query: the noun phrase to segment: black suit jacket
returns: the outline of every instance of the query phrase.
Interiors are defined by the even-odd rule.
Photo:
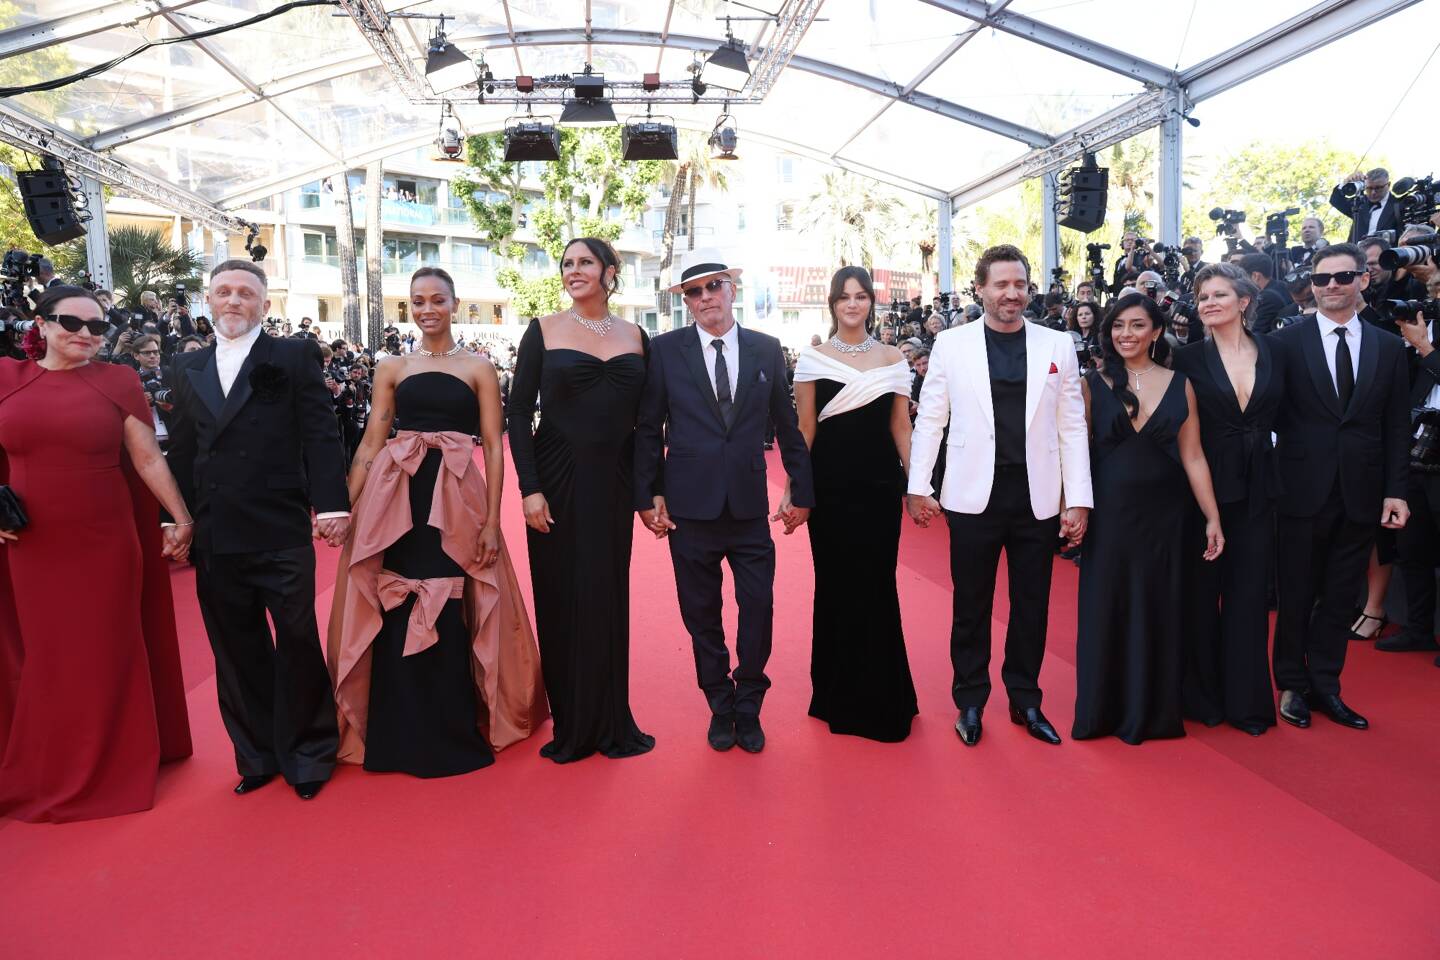
[[[1362,338],[1356,387],[1348,409],[1342,411],[1322,347],[1317,319],[1311,316],[1283,328],[1273,335],[1283,348],[1275,353],[1285,367],[1286,395],[1276,424],[1278,457],[1285,494],[1277,504],[1277,513],[1304,518],[1318,514],[1338,481],[1347,516],[1355,522],[1379,524],[1382,498],[1405,498],[1410,423],[1406,353],[1401,339],[1364,322],[1357,324]]]
[[[173,357],[172,366],[178,430],[168,455],[196,521],[196,548],[222,554],[263,552],[304,546],[311,541],[311,512],[342,512],[350,509],[345,476],[346,469],[331,395],[324,385],[318,348],[313,341],[282,340],[261,333],[243,364],[228,396],[222,393],[214,346]]]
[[[1353,220],[1347,240],[1353,244],[1369,233],[1368,225],[1370,208],[1368,199],[1361,193],[1351,200],[1345,199],[1341,192],[1342,186],[1335,186],[1329,198],[1331,206]],[[1377,225],[1377,230],[1392,230],[1398,233],[1402,227],[1399,220],[1397,204],[1393,196],[1386,195]]]
[[[1273,332],[1276,327],[1276,320],[1293,301],[1279,289],[1279,281],[1272,281],[1257,297],[1255,310],[1251,322],[1251,330],[1259,335]]]
[[[670,515],[697,520],[716,520],[726,508],[736,520],[767,516],[769,506],[764,449],[767,421],[772,419],[786,472],[791,480],[791,500],[798,507],[814,507],[814,495],[810,459],[789,392],[784,356],[778,339],[742,327],[738,329],[738,382],[729,426],[723,419],[705,363],[697,327],[691,326],[655,337],[651,344],[649,365],[637,421],[634,472],[635,505],[638,510],[652,509],[654,496],[665,495]]]

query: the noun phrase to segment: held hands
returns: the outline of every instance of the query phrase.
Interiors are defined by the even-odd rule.
[[[18,542],[18,532],[6,530],[0,530],[0,547],[11,542]]]
[[[771,522],[782,521],[785,527],[785,535],[791,535],[800,526],[808,521],[810,509],[794,506],[788,490],[783,496],[776,513],[770,518]]]
[[[549,510],[548,503],[543,493],[533,493],[523,498],[522,507],[526,524],[537,531],[543,533],[550,533],[550,527],[555,521]]]
[[[476,560],[481,566],[488,567],[494,564],[498,560],[499,544],[499,534],[498,527],[488,524],[480,530],[477,543]]]
[[[906,510],[916,525],[923,527],[928,527],[929,522],[943,513],[942,509],[933,496],[925,496],[910,494],[906,496]]]
[[[343,545],[348,536],[350,525],[350,516],[317,519],[314,523],[314,534],[317,539],[323,539],[330,547],[337,547]]]
[[[641,520],[655,535],[657,540],[665,538],[676,526],[669,516],[665,498],[661,496],[654,496],[653,501],[654,508],[640,511]]]
[[[1382,505],[1381,525],[1385,528],[1395,530],[1401,529],[1406,525],[1410,512],[1405,500],[1398,498],[1385,498]]]
[[[1205,561],[1215,561],[1223,552],[1225,541],[1219,520],[1217,518],[1206,521],[1206,547],[1202,555]]]
[[[182,563],[187,561],[190,548],[193,537],[193,523],[182,525],[170,525],[163,528],[162,533],[163,540],[162,557],[173,559]]]
[[[1065,539],[1067,548],[1072,549],[1081,545],[1087,529],[1089,508],[1085,507],[1070,507],[1062,512],[1060,526],[1060,536]]]

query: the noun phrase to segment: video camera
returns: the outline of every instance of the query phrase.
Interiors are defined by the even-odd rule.
[[[1392,189],[1392,196],[1397,200],[1397,213],[1400,222],[1404,224],[1418,224],[1427,223],[1440,209],[1440,196],[1432,175],[1422,178],[1404,177],[1395,183]]]
[[[1180,271],[1182,263],[1182,256],[1180,248],[1157,243],[1152,246],[1152,253],[1162,258],[1161,267],[1161,272],[1168,286],[1175,288],[1178,284]]]
[[[1216,235],[1223,235],[1227,237],[1238,237],[1238,224],[1246,222],[1246,215],[1244,211],[1217,207],[1211,209],[1208,214],[1209,218],[1216,223]]]
[[[1440,410],[1428,407],[1412,408],[1412,432],[1413,440],[1409,453],[1410,469],[1425,473],[1440,473]]]

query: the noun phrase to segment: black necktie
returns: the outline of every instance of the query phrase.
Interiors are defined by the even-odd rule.
[[[1350,350],[1348,344],[1348,331],[1346,326],[1337,326],[1334,332],[1338,341],[1335,350],[1335,364],[1336,386],[1342,411],[1347,410],[1355,387],[1355,379]]]
[[[715,373],[715,384],[716,394],[721,413],[727,425],[730,421],[733,402],[729,380],[727,363],[724,354],[724,342],[721,338],[712,339],[712,345],[716,352]]]

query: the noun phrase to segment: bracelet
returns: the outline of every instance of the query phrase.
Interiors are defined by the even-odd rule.
[[[194,525],[194,520],[186,522],[176,522],[172,525],[179,527],[190,526]]]

